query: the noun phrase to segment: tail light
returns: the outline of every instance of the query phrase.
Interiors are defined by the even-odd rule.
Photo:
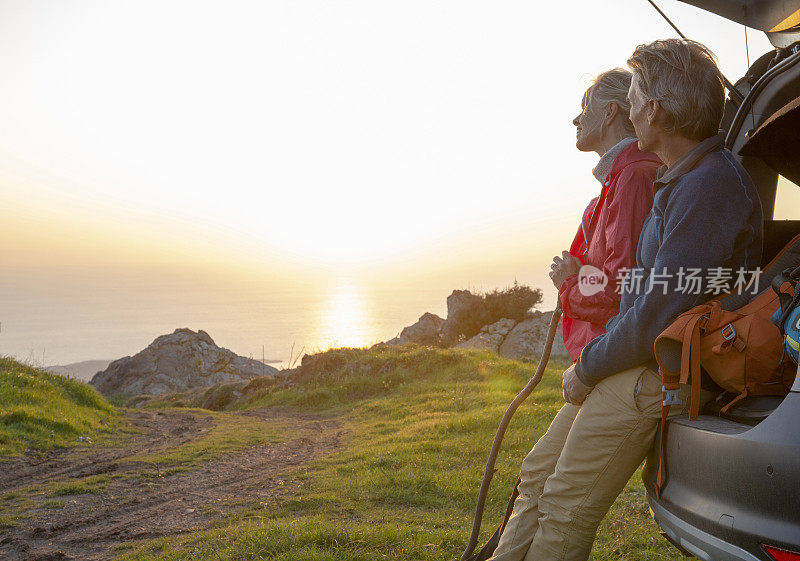
[[[776,561],[800,561],[800,553],[790,551],[762,544],[763,549]]]

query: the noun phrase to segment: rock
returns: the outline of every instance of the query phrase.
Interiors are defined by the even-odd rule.
[[[222,410],[230,403],[243,395],[243,388],[246,384],[243,382],[237,383],[216,385],[206,391],[201,408],[205,409],[218,411]]]
[[[347,363],[347,357],[345,352],[334,350],[334,351],[303,355],[299,370],[311,370],[319,372],[330,372],[344,367]]]
[[[143,394],[156,395],[212,386],[219,383],[246,381],[256,377],[275,376],[277,369],[255,360],[240,356],[227,349],[218,347],[207,333],[201,330],[197,332],[184,328],[159,337],[149,346],[132,357],[126,357],[112,362],[107,369],[96,374],[89,383],[105,395],[124,394],[136,395]]]
[[[461,331],[466,326],[477,326],[471,333],[476,333],[480,327],[486,325],[490,320],[489,312],[482,297],[465,290],[454,290],[447,298],[447,318],[441,326],[440,339],[445,345],[452,345],[458,343],[461,335]]]
[[[499,354],[504,357],[517,359],[524,358],[531,358],[538,359],[541,355],[546,339],[550,321],[553,311],[543,313],[534,311],[534,316],[517,324],[505,338],[499,349]],[[554,358],[570,358],[564,345],[561,326],[561,322],[559,322],[550,356]]]
[[[477,335],[468,340],[458,344],[457,347],[464,348],[473,348],[493,351],[497,353],[508,334],[512,331],[517,324],[516,320],[510,319],[501,319],[500,321],[483,327]]]
[[[404,328],[400,335],[400,339],[406,341],[416,343],[422,345],[429,345],[436,344],[439,339],[439,333],[445,320],[434,314],[425,312],[414,325]]]
[[[419,319],[415,324],[404,328],[399,336],[386,342],[386,344],[393,345],[402,345],[412,343],[420,345],[436,345],[439,341],[439,335],[441,327],[445,320],[437,315],[426,312]]]

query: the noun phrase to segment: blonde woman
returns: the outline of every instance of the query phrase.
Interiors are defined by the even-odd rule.
[[[596,152],[601,158],[592,173],[601,186],[599,195],[592,199],[584,212],[580,226],[569,250],[554,258],[550,275],[559,293],[563,311],[563,336],[565,345],[573,360],[577,360],[584,346],[593,339],[604,332],[607,321],[620,312],[620,295],[617,290],[619,273],[634,266],[637,241],[645,218],[652,207],[654,177],[661,162],[655,154],[638,150],[635,131],[629,118],[630,106],[627,96],[632,77],[631,73],[621,68],[601,73],[583,96],[580,114],[572,121],[576,128],[576,147],[583,152]],[[589,291],[578,285],[578,273],[582,265],[591,265],[604,275],[608,282],[600,292]]]

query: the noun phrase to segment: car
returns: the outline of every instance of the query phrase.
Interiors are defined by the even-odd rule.
[[[663,447],[658,434],[642,472],[651,513],[665,537],[684,554],[709,561],[800,561],[800,376],[796,377],[790,392],[784,397],[747,397],[724,412],[720,410],[733,396],[721,392],[693,422],[686,416],[673,417],[665,423]],[[783,262],[800,262],[800,220],[776,220],[776,194],[779,189],[800,189],[800,180],[800,0],[682,0],[687,3],[766,33],[775,50],[762,55],[734,85],[744,98],[728,97],[723,125],[727,132],[726,145],[749,172],[759,190],[764,214],[764,241],[763,268],[785,246],[794,240]],[[655,492],[662,449],[665,475],[660,495]],[[759,286],[769,289],[770,275],[781,271],[781,263],[762,275]]]

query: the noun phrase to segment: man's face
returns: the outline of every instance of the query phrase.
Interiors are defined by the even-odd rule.
[[[647,117],[647,101],[640,88],[640,79],[638,73],[634,72],[628,94],[628,98],[631,106],[629,116],[637,135],[638,141],[638,149],[645,151],[651,151],[653,147],[652,144],[652,128]]]
[[[573,123],[576,127],[576,147],[581,151],[587,152],[592,151],[596,151],[600,145],[601,135],[603,124],[603,116],[602,111],[598,109],[598,103],[593,103],[591,109],[588,104],[589,98],[589,90],[587,90],[581,103],[581,113],[573,119]]]

